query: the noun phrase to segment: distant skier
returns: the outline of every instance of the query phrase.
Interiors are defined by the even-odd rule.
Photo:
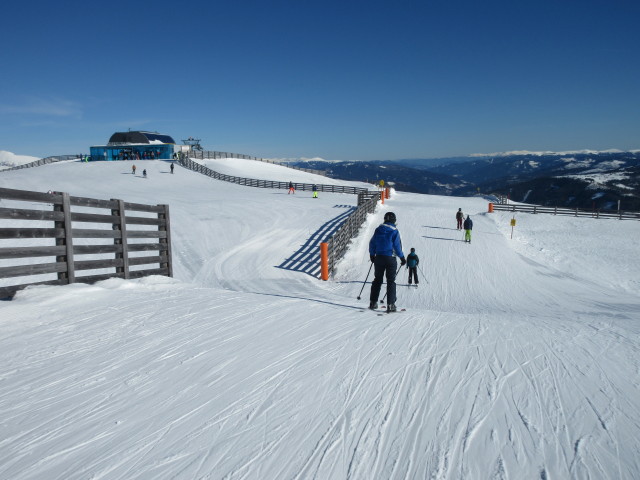
[[[288,188],[289,188],[288,194],[295,194],[295,190],[292,182],[290,180],[289,184]]]
[[[132,165],[132,174],[134,174],[135,176],[136,170],[136,165],[134,165],[136,164]]]
[[[387,312],[396,312],[396,285],[395,280],[397,267],[396,254],[400,259],[402,267],[407,263],[404,256],[401,243],[400,234],[395,225],[396,221],[396,215],[392,212],[387,212],[384,217],[384,223],[377,227],[369,243],[369,248],[370,258],[374,265],[374,279],[371,287],[369,308],[373,310],[377,308],[377,303],[384,277],[386,276],[387,286]]]
[[[147,178],[147,172],[145,168],[143,171],[143,177],[146,178]]]
[[[313,194],[313,198],[318,198],[317,186],[314,184],[312,187]]]
[[[419,264],[419,257],[415,252],[415,248],[411,248],[411,253],[407,257],[407,267],[409,271],[408,283],[412,285],[412,278],[416,286],[418,285],[417,267]]]
[[[456,214],[457,225],[457,229],[460,230],[462,229],[463,219],[464,219],[464,215],[460,207],[458,211]]]
[[[471,230],[472,232],[473,223],[468,214],[467,217],[464,222],[465,238],[465,242],[471,243]]]
[[[171,174],[175,173],[174,172],[174,165],[172,162],[170,166]]]

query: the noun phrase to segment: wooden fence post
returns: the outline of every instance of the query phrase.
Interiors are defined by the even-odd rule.
[[[54,210],[64,212],[64,221],[55,222],[55,229],[63,229],[64,233],[63,238],[56,238],[56,246],[62,245],[66,246],[65,255],[55,257],[57,262],[66,262],[66,271],[58,273],[58,279],[70,283],[75,283],[75,274],[73,248],[73,241],[71,217],[70,204],[70,197],[68,193],[62,192],[62,205],[54,204]]]
[[[168,268],[168,277],[173,277],[171,244],[170,225],[169,205],[165,204],[160,206],[163,208],[163,212],[158,213],[158,218],[163,221],[161,225],[159,225],[159,231],[163,231],[166,232],[166,237],[160,239],[161,246],[166,248],[160,250],[160,254],[161,256],[164,249],[167,259],[167,263],[160,263],[160,268]]]
[[[115,258],[123,260],[123,267],[116,267],[116,273],[122,273],[125,279],[130,279],[127,233],[125,212],[124,201],[119,199],[110,199],[118,203],[118,208],[111,211],[112,215],[119,217],[118,222],[112,225],[113,230],[120,231],[120,238],[114,238],[114,244],[122,246],[122,252],[115,252]]]

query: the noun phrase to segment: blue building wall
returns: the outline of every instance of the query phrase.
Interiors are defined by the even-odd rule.
[[[128,145],[108,146],[94,146],[90,147],[90,161],[102,161],[133,160],[156,159],[172,159],[174,152],[174,144],[126,144]]]

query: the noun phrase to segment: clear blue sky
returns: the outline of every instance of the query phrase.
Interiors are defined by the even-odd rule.
[[[87,152],[90,145],[104,144],[113,132],[138,129],[170,134],[176,139],[199,137],[206,148],[265,157],[316,157],[351,160],[441,157],[513,150],[640,149],[640,4],[637,0],[443,1],[183,1],[21,1],[3,3],[0,33],[0,150],[35,156]]]

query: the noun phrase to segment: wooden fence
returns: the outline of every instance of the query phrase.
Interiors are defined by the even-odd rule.
[[[218,180],[235,183],[241,185],[262,188],[289,189],[289,182],[283,181],[262,180],[222,174],[183,156],[178,160],[179,164],[189,169],[203,174]],[[357,194],[369,192],[366,188],[345,186],[316,184],[318,191],[336,193]],[[312,191],[313,184],[306,183],[292,182],[295,189],[305,191]]]
[[[78,154],[74,155],[68,155],[54,156],[43,158],[33,162],[28,163],[5,169],[0,170],[0,172],[22,169],[26,168],[30,168],[63,161],[76,160],[81,160],[82,156]]]
[[[172,265],[169,210],[168,205],[148,205],[125,202],[119,199],[103,200],[71,196],[67,193],[59,192],[46,193],[0,188],[0,246],[0,263],[12,265],[0,267],[0,298],[10,297],[17,291],[29,285],[62,285],[76,282],[89,283],[114,277],[128,279],[154,275],[173,276]],[[7,285],[7,279],[37,276],[58,277],[14,285]],[[36,258],[43,260],[47,257],[56,261],[45,263],[33,263]],[[143,212],[141,216],[133,216],[128,212]],[[33,209],[33,203],[45,208]],[[81,270],[90,275],[76,275]],[[5,240],[10,240],[11,246],[6,246]],[[158,255],[150,255],[146,253],[156,251]],[[129,228],[135,225],[140,227],[136,229]],[[30,208],[16,208],[16,205]],[[147,268],[155,263],[155,268]]]
[[[192,158],[201,159],[207,159],[230,158],[247,159],[254,160],[258,160],[262,161],[262,159],[257,157],[253,157],[248,155],[232,153],[228,152],[208,151],[202,150],[190,150],[187,155]]]
[[[610,218],[622,220],[640,220],[640,213],[636,212],[589,210],[574,209],[521,204],[508,204],[492,203],[489,208],[490,212],[492,208],[493,210],[539,214],[567,215],[579,217],[602,218]]]
[[[378,201],[384,193],[376,191],[361,192],[358,196],[358,207],[331,237],[326,242],[328,245],[328,272],[330,276],[334,272],[336,264],[343,258],[348,248],[350,241],[357,236],[362,225],[366,220],[367,215],[374,212]]]

